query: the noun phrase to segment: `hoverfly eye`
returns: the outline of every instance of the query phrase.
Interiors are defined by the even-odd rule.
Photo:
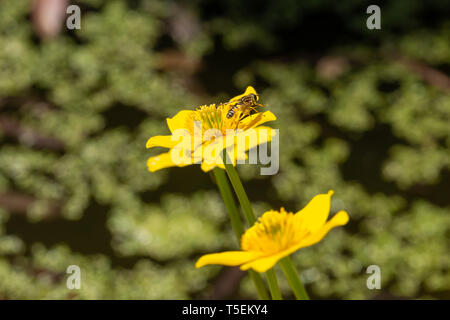
[[[254,99],[252,100],[258,101],[258,96],[254,94],[251,94],[251,97]]]

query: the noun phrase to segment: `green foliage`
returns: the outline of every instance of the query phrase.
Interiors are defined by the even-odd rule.
[[[237,248],[222,201],[211,178],[196,167],[166,169],[155,173],[146,172],[146,159],[161,150],[147,151],[144,144],[150,136],[169,133],[164,119],[187,107],[216,102],[239,93],[248,85],[255,86],[263,102],[279,119],[272,125],[280,130],[280,171],[275,176],[260,176],[258,166],[244,165],[238,168],[258,215],[270,208],[301,209],[313,195],[333,189],[332,213],[344,208],[350,215],[349,225],[332,231],[320,244],[300,250],[293,258],[312,298],[450,298],[450,204],[449,200],[450,140],[450,95],[441,85],[450,60],[449,23],[437,13],[445,10],[440,1],[429,1],[427,5],[398,0],[382,9],[382,30],[369,32],[365,27],[365,7],[358,1],[286,1],[246,2],[228,1],[215,6],[203,0],[184,5],[178,2],[154,1],[77,1],[82,9],[82,30],[65,31],[53,40],[38,40],[32,29],[27,1],[5,0],[0,5],[0,298],[17,299],[158,299],[206,298],[213,292],[221,267],[194,268],[194,260],[203,253]],[[366,289],[366,268],[373,264],[382,267],[382,291]],[[80,265],[82,272],[82,289],[66,289],[67,266]],[[318,37],[310,36],[321,13],[341,26],[335,34],[331,22],[317,32]],[[252,283],[245,277],[236,297],[256,298]],[[437,16],[433,24],[424,21],[423,12],[434,12]],[[277,267],[285,296],[291,292]],[[163,62],[176,52],[175,66]],[[442,76],[429,79],[430,70]]]

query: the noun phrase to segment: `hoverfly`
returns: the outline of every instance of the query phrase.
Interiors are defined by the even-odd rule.
[[[250,115],[251,111],[257,111],[256,108],[258,106],[263,106],[257,102],[259,99],[259,97],[256,93],[253,88],[249,87],[252,89],[247,89],[246,93],[252,92],[241,97],[235,100],[230,101],[230,107],[226,115],[226,118],[230,119],[236,115],[236,111],[240,111],[239,120],[238,118],[237,124],[244,118]]]

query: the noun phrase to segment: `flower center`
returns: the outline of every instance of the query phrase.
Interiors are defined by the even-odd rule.
[[[242,237],[241,244],[242,249],[246,251],[255,251],[270,254],[282,251],[299,242],[307,234],[307,230],[303,230],[296,224],[298,223],[293,213],[289,213],[284,210],[284,208],[281,208],[280,212],[272,211],[267,212],[249,229],[245,233]]]
[[[220,131],[225,136],[227,129],[236,129],[238,122],[238,112],[233,117],[227,118],[228,109],[230,108],[229,104],[212,104],[208,105],[201,106],[193,113],[193,117],[194,123],[201,122],[201,126],[203,133],[210,129],[216,129]]]

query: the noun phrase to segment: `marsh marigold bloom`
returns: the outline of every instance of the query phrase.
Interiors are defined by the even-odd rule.
[[[333,191],[331,190],[326,194],[320,194],[314,197],[305,208],[294,214],[295,213],[286,212],[283,207],[279,212],[272,210],[264,213],[253,226],[248,229],[243,235],[241,239],[241,247],[242,251],[231,251],[204,255],[196,263],[197,268],[212,264],[216,264],[230,266],[235,266],[240,265],[242,270],[252,269],[259,272],[264,272],[271,268],[281,259],[304,247],[310,246],[320,241],[334,227],[345,225],[349,219],[348,214],[344,211],[340,211],[327,221],[330,208],[330,202]]]
[[[194,110],[183,110],[179,112],[172,118],[167,118],[167,124],[172,135],[154,136],[147,141],[146,148],[160,147],[169,148],[168,152],[149,158],[147,162],[149,171],[153,172],[168,167],[177,166],[181,167],[188,165],[201,163],[202,170],[206,172],[217,166],[223,168],[222,152],[225,147],[230,159],[234,166],[237,160],[244,160],[248,158],[246,151],[260,144],[268,142],[275,134],[275,130],[269,127],[261,126],[265,122],[276,120],[275,116],[271,111],[257,112],[246,117],[239,121],[241,114],[238,108],[232,117],[226,117],[232,104],[248,94],[254,94],[257,98],[257,94],[254,88],[249,86],[244,93],[231,99],[226,103],[202,106]]]

